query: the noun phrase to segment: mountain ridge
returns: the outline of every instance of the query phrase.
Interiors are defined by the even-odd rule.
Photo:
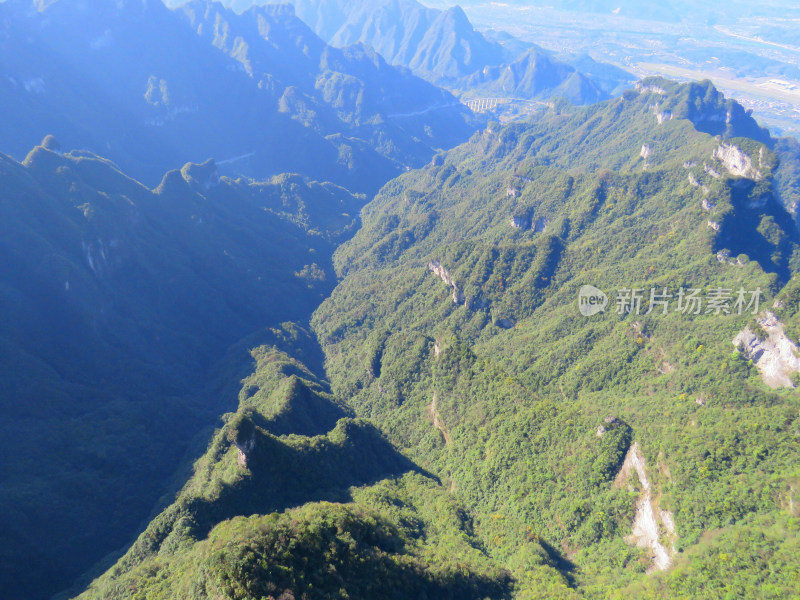
[[[421,77],[448,88],[458,95],[485,92],[513,98],[515,94],[527,100],[548,100],[553,96],[564,95],[577,104],[591,103],[620,91],[620,87],[633,82],[633,77],[619,69],[594,68],[596,81],[582,74],[575,74],[584,81],[579,86],[569,79],[574,67],[533,44],[519,40],[501,32],[481,33],[474,28],[461,7],[456,5],[441,10],[429,8],[413,0],[383,0],[379,3],[323,2],[316,0],[295,0],[297,16],[335,47],[364,42],[377,50],[391,64],[406,66]],[[528,51],[533,51],[557,68],[537,70],[536,62],[527,63],[530,79],[536,78],[539,82],[535,90],[525,86],[509,86],[500,81],[501,73],[518,70]],[[225,0],[234,10],[243,11],[260,2]]]
[[[89,14],[79,0],[59,0],[31,11],[31,0],[10,0],[0,5],[0,17],[5,24],[0,39],[8,59],[2,63],[3,110],[9,117],[0,128],[0,144],[18,158],[50,132],[71,147],[84,147],[113,159],[133,175],[153,186],[168,165],[180,166],[189,159],[199,163],[213,155],[227,174],[260,178],[283,172],[301,172],[315,179],[334,181],[356,191],[371,191],[404,168],[470,135],[474,118],[448,94],[402,70],[394,69],[364,50],[329,48],[287,8],[258,7],[240,16],[215,3],[196,0],[171,11],[161,2],[118,4],[108,1]],[[442,106],[437,124],[427,127],[419,118],[389,119],[386,114],[416,112],[434,105]]]
[[[491,126],[424,166],[388,182],[362,212],[362,228],[333,255],[339,283],[313,315],[311,332],[296,332],[296,339],[322,346],[327,384],[316,383],[288,349],[271,342],[256,350],[253,374],[243,382],[237,410],[217,433],[186,487],[164,514],[176,517],[165,530],[154,520],[122,561],[94,582],[82,597],[123,597],[131,586],[156,598],[308,595],[311,580],[321,597],[419,596],[420,590],[452,598],[660,598],[675,592],[712,599],[727,591],[741,595],[763,583],[775,599],[790,593],[798,532],[794,502],[800,427],[795,389],[767,386],[755,362],[733,344],[739,332],[758,324],[756,311],[772,311],[789,336],[800,336],[797,296],[800,265],[800,230],[772,186],[788,161],[787,150],[705,82],[685,85],[651,78],[624,96],[585,108],[558,102],[530,122]],[[355,455],[401,458],[402,472],[378,469],[370,479],[344,483],[338,498],[315,499],[301,508],[257,517],[277,495],[263,469],[292,469],[305,463],[302,455],[271,462],[255,449],[291,446],[312,450],[320,444],[294,432],[338,431],[345,422],[350,433],[369,428],[371,435],[353,438]],[[764,296],[754,312],[662,310],[619,309],[615,287],[677,293],[678,288],[759,290]],[[344,576],[337,535],[306,537],[310,524],[333,520],[336,531],[353,539],[349,555],[385,556],[391,546],[370,546],[365,536],[397,528],[404,543],[394,546],[393,565],[418,561],[416,575],[381,592],[358,586],[375,575],[372,558]],[[207,539],[191,534],[196,516],[177,526],[192,493],[210,491],[220,510]],[[592,283],[609,294],[606,312],[582,316],[577,301],[580,287]],[[219,490],[246,481],[271,492],[242,496],[233,514]],[[324,424],[303,424],[309,402],[338,405]],[[324,458],[306,469],[333,469],[344,478],[351,467]],[[282,535],[299,543],[298,555],[271,541]],[[655,542],[642,534],[648,509],[655,520]],[[320,574],[308,553],[333,566],[328,576]],[[758,538],[759,560],[751,560],[751,545]],[[156,529],[162,541],[148,547]],[[771,560],[788,569],[770,569]]]
[[[236,373],[249,348],[237,351],[238,360],[216,366],[231,344],[269,325],[306,317],[333,284],[330,256],[335,244],[353,233],[363,199],[333,184],[312,182],[297,175],[282,175],[261,183],[220,177],[212,160],[169,172],[154,190],[121,173],[112,162],[83,152],[62,152],[51,136],[19,162],[0,154],[2,232],[0,286],[4,396],[3,454],[18,458],[3,465],[2,508],[10,519],[2,534],[5,552],[0,577],[8,594],[33,598],[65,587],[89,563],[125,543],[163,491],[195,435],[216,421],[220,406],[232,403],[219,380]]]

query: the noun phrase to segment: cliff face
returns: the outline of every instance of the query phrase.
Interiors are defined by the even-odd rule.
[[[759,316],[756,321],[762,332],[755,332],[747,325],[733,340],[733,344],[743,352],[746,357],[754,362],[759,371],[764,382],[772,388],[785,387],[796,388],[794,376],[800,372],[800,351],[795,343],[785,333],[784,326],[773,313],[767,312]]]
[[[636,84],[636,91],[649,97],[658,123],[674,118],[690,120],[697,130],[712,135],[719,135],[726,138],[744,137],[772,146],[772,140],[768,130],[758,125],[751,113],[734,100],[726,98],[708,81],[680,85],[660,77],[649,77]]]
[[[621,486],[627,486],[633,492],[635,484],[639,492],[639,496],[635,506],[635,514],[631,528],[631,533],[625,541],[648,550],[648,558],[651,562],[648,573],[667,570],[671,566],[676,549],[674,545],[677,539],[674,517],[670,511],[658,507],[654,498],[654,491],[648,478],[646,462],[642,455],[639,443],[635,442],[629,449],[615,483]],[[635,474],[636,481],[632,481]]]
[[[439,261],[431,261],[428,266],[429,270],[439,277],[448,285],[452,288],[453,292],[452,294],[453,302],[457,304],[464,304],[466,300],[463,292],[448,271],[443,267]]]

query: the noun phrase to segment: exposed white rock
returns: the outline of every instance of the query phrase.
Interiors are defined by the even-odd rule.
[[[710,189],[705,185],[700,183],[692,173],[688,173],[688,180],[691,185],[700,189],[701,189],[704,195],[709,195]],[[706,210],[710,210],[707,205],[710,204],[705,200],[703,200],[703,208]],[[713,208],[713,203],[711,203],[711,207]]]
[[[673,120],[673,114],[667,110],[656,114],[658,124],[662,124],[667,121]]]
[[[549,219],[543,217],[537,219],[533,225],[533,232],[545,232],[549,223]]]
[[[721,226],[718,222],[709,220],[707,222],[707,226],[713,230],[717,232],[721,230]]]
[[[741,348],[745,356],[753,361],[760,373],[763,381],[772,388],[785,387],[795,387],[792,381],[792,374],[800,372],[800,353],[796,344],[786,336],[783,325],[772,312],[767,312],[756,319],[760,327],[767,335],[767,339],[760,339],[748,325],[733,339],[733,343],[736,347]]]
[[[651,486],[647,473],[645,460],[641,453],[638,442],[634,442],[630,447],[616,481],[616,485],[625,485],[635,471],[641,485],[642,491],[636,505],[631,535],[626,538],[626,542],[651,551],[652,555],[652,563],[647,572],[663,571],[670,567],[675,550],[674,543],[676,536],[676,531],[674,519],[671,513],[664,509],[659,509],[653,499]],[[661,526],[665,532],[665,536],[661,534]]]
[[[763,177],[760,171],[754,167],[749,156],[736,146],[732,144],[722,143],[714,152],[712,156],[722,162],[728,172],[734,176],[750,178],[757,181],[762,179]]]
[[[676,535],[676,529],[674,519],[672,514],[670,511],[662,509],[660,513],[661,521],[668,535],[672,536]]]
[[[652,154],[653,153],[651,147],[645,144],[641,146],[640,156],[645,159],[649,158]]]
[[[448,285],[452,287],[453,291],[453,302],[457,304],[463,304],[467,301],[463,292],[455,281],[451,274],[446,270],[438,260],[433,260],[428,265],[428,269],[438,276]]]
[[[608,430],[616,428],[623,424],[617,417],[613,416],[608,416],[604,418],[604,424],[599,425],[596,431],[597,437],[603,437]]]
[[[648,85],[643,84],[642,82],[638,82],[635,87],[636,91],[643,93],[655,93],[660,95],[664,95],[668,92],[662,88],[658,86],[652,84]]]
[[[722,177],[720,173],[719,173],[711,167],[706,164],[704,164],[704,170],[707,174],[716,179],[720,179]]]

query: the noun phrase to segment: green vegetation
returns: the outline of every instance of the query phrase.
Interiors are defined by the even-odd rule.
[[[158,189],[152,191],[121,173],[108,161],[82,153],[64,155],[40,145],[21,164],[0,154],[0,366],[2,422],[0,508],[7,520],[0,537],[0,575],[11,597],[36,597],[44,583],[52,593],[68,585],[88,565],[127,542],[158,499],[170,486],[176,470],[200,431],[202,445],[221,409],[235,407],[236,389],[251,346],[228,348],[269,324],[307,316],[336,282],[330,259],[335,243],[352,233],[363,198],[332,184],[311,182],[290,174],[256,184],[219,177],[212,162],[167,173]]]
[[[271,344],[254,349],[254,374],[243,381],[238,412],[224,416],[225,425],[216,432],[205,455],[195,463],[194,474],[173,503],[157,516],[118,563],[92,585],[82,598],[351,598],[417,598],[422,594],[444,598],[506,597],[511,585],[509,574],[495,565],[478,549],[469,520],[454,500],[432,479],[395,451],[368,423],[344,416],[346,412],[306,367],[285,353],[313,344],[305,331],[289,324],[269,334]],[[383,480],[367,487],[357,487],[375,480]]]
[[[530,123],[491,128],[424,168],[391,181],[363,212],[363,229],[337,252],[334,263],[344,279],[315,315],[314,324],[324,349],[334,393],[346,398],[357,414],[369,418],[415,462],[437,474],[475,517],[476,532],[493,558],[513,571],[520,597],[555,597],[539,588],[525,563],[526,540],[533,536],[552,552],[575,593],[593,597],[665,593],[659,582],[687,596],[702,576],[684,581],[685,564],[709,564],[716,549],[702,540],[720,530],[731,543],[737,577],[706,576],[733,591],[765,577],[773,590],[786,590],[796,583],[797,564],[765,574],[763,563],[746,559],[753,522],[764,518],[793,536],[791,521],[785,521],[785,489],[797,476],[797,394],[769,390],[730,342],[753,318],[752,314],[676,314],[677,298],[673,297],[670,314],[616,314],[616,289],[645,289],[642,313],[647,311],[651,287],[676,294],[680,288],[763,290],[762,310],[796,287],[797,258],[798,236],[792,219],[768,191],[783,166],[769,147],[746,137],[728,139],[759,169],[758,182],[733,175],[715,154],[722,142],[700,130],[700,116],[733,110],[728,135],[762,135],[749,118],[705,84],[680,86],[653,79],[625,98],[579,110],[562,105]],[[614,480],[631,439],[640,443],[657,507],[671,511],[675,524],[675,571],[648,576],[650,554],[625,542],[642,489],[640,482]],[[610,295],[607,311],[589,319],[577,311],[578,288],[592,283]],[[764,537],[764,554],[789,555],[779,534]],[[460,292],[428,269],[436,260]],[[785,320],[796,338],[794,294]],[[671,109],[679,117],[657,123],[658,112]],[[597,436],[607,419],[624,424]],[[696,112],[679,113],[689,102]]]
[[[800,400],[795,389],[765,386],[757,366],[731,343],[748,326],[766,339],[752,311],[733,308],[738,289],[763,292],[759,312],[772,311],[795,340],[800,330],[800,234],[785,207],[772,193],[772,183],[786,174],[785,147],[761,136],[748,116],[700,83],[683,87],[652,79],[623,98],[583,109],[558,102],[537,120],[479,132],[467,143],[388,183],[362,213],[362,228],[336,251],[333,265],[341,281],[313,315],[313,335],[290,323],[244,340],[240,347],[254,347],[252,371],[243,378],[236,411],[226,415],[188,481],[115,564],[91,584],[81,598],[536,598],[789,597],[797,591],[800,464]],[[577,294],[583,285],[595,285],[609,295],[607,310],[587,318],[578,311]],[[701,117],[723,110],[735,116],[717,137],[705,132]],[[703,289],[702,311],[678,311],[680,289]],[[618,289],[643,289],[642,310],[618,310]],[[707,302],[716,289],[732,290],[728,310],[716,310]],[[671,294],[668,312],[650,304],[650,289]],[[294,271],[303,282],[314,281],[308,261]],[[657,118],[662,110],[676,111],[677,119]]]

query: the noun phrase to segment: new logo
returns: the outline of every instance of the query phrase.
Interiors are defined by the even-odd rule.
[[[602,290],[590,285],[583,285],[579,291],[578,301],[580,313],[584,316],[589,317],[604,311],[608,303],[608,298]]]

